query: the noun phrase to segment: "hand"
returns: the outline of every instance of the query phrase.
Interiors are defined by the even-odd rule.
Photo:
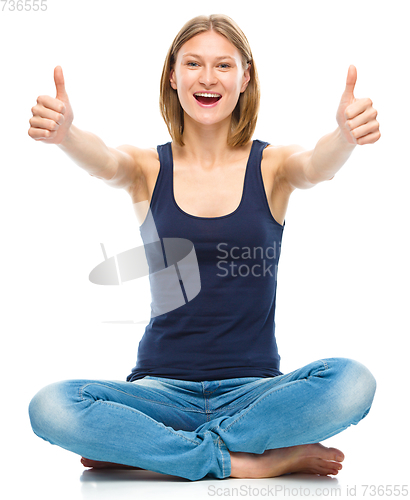
[[[342,96],[336,117],[339,126],[343,136],[349,143],[361,145],[375,143],[381,136],[379,129],[379,124],[376,118],[377,112],[373,107],[372,99],[366,98],[356,99],[353,93],[357,78],[357,70],[353,64],[349,68],[346,83],[346,87]]]
[[[61,66],[57,66],[54,70],[54,79],[57,93],[55,98],[45,95],[37,97],[37,104],[31,109],[33,116],[29,121],[31,126],[28,132],[29,136],[35,140],[53,144],[60,144],[67,136],[74,117],[72,109],[65,88],[63,73]]]

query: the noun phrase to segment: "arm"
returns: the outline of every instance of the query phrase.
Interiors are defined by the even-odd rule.
[[[97,136],[90,132],[84,131],[73,125],[71,125],[61,143],[57,144],[59,148],[63,151],[78,165],[85,170],[91,175],[100,178],[105,179],[113,177],[116,167],[116,163],[113,151]]]
[[[112,187],[124,188],[131,192],[133,184],[141,178],[141,170],[139,158],[142,151],[137,148],[125,145],[114,148],[109,147],[95,134],[81,130],[72,124],[74,115],[65,87],[65,83],[62,68],[58,65],[54,70],[54,79],[57,93],[56,98],[49,96],[39,96],[36,104],[32,109],[33,116],[30,120],[29,136],[35,140],[50,144],[56,144],[75,162],[91,175],[103,179]]]
[[[341,138],[337,128],[334,132],[327,134],[320,139],[313,150],[305,150],[301,147],[297,145],[288,146],[283,148],[282,176],[290,186],[293,191],[295,188],[304,189],[308,189],[323,181],[332,179],[336,173],[343,165],[347,160],[355,147],[356,146],[346,143],[345,139]]]
[[[99,137],[92,133],[81,130],[72,124],[64,140],[58,146],[75,162],[92,176],[102,179],[111,187],[122,188],[129,190],[141,174],[141,170],[135,154],[139,149],[132,146],[123,145],[116,148],[108,147]]]
[[[320,139],[313,150],[294,152],[296,146],[290,146],[287,150],[287,154],[283,166],[284,173],[287,180],[294,188],[304,189],[312,187],[320,182],[327,180],[331,180],[337,172],[347,160],[356,146],[348,143],[341,135],[338,128],[334,132],[327,134]]]
[[[376,142],[380,137],[379,125],[376,119],[377,111],[373,108],[371,99],[354,99],[353,91],[357,76],[355,66],[350,66],[345,88],[336,117],[339,126],[335,131],[324,136],[320,139],[313,150],[307,151],[296,145],[286,147],[283,151],[282,176],[292,189],[299,188],[303,189],[312,187],[318,183],[333,178],[350,156],[356,145],[362,145]]]

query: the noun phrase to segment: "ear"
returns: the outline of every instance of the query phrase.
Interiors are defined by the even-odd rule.
[[[243,83],[241,89],[241,93],[245,91],[247,87],[250,80],[250,67],[251,63],[248,63],[248,67],[247,68],[244,72],[243,79]]]
[[[177,90],[177,87],[175,79],[175,72],[173,68],[170,72],[170,81],[171,87],[175,90]]]

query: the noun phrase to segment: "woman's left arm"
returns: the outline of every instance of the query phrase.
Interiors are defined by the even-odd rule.
[[[290,184],[298,188],[310,187],[320,182],[331,179],[347,160],[356,146],[375,143],[381,136],[377,119],[377,113],[370,98],[355,99],[354,94],[354,88],[357,78],[357,70],[352,64],[349,68],[346,83],[346,87],[342,96],[336,116],[338,127],[335,131],[324,136],[320,139],[313,150],[298,152],[289,155],[285,161],[284,168],[284,174]]]

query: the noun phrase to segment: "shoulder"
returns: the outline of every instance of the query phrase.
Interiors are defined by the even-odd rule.
[[[301,146],[296,144],[286,145],[276,145],[268,144],[264,150],[264,154],[263,157],[274,159],[281,164],[282,164],[293,154],[304,151],[306,150]]]
[[[263,158],[266,162],[275,180],[275,184],[280,185],[290,191],[294,191],[294,187],[287,181],[286,171],[288,159],[294,154],[305,151],[307,150],[298,144],[284,145],[276,145],[268,144],[263,153]]]
[[[152,161],[158,160],[158,155],[156,147],[146,148],[140,148],[133,145],[125,144],[115,148],[126,153],[132,158],[137,168],[143,168],[148,163]]]
[[[133,145],[125,144],[117,147],[116,149],[126,154],[131,160],[131,168],[134,173],[132,176],[133,182],[127,186],[127,191],[131,194],[145,185],[150,176],[154,173],[159,170],[159,159],[157,149],[156,147],[141,148]]]

